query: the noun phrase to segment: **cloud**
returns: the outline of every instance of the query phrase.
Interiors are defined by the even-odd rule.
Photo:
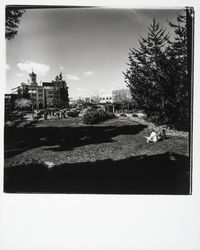
[[[20,70],[24,71],[31,72],[32,70],[39,75],[46,75],[50,68],[48,65],[43,64],[35,62],[28,60],[24,60],[26,61],[23,61],[17,64],[17,66]]]
[[[11,69],[10,65],[6,64],[6,70],[10,70]]]
[[[68,80],[80,80],[80,78],[79,77],[75,75],[67,74],[66,76]]]
[[[88,71],[84,72],[84,75],[88,76],[93,75],[94,75],[94,72],[92,71]]]
[[[60,64],[59,63],[59,68],[60,70],[64,70],[64,67]]]
[[[24,73],[16,73],[16,76],[21,77],[25,76],[22,74]]]

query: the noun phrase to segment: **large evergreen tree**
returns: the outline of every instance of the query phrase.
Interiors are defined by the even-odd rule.
[[[156,122],[161,122],[161,116],[165,117],[163,113],[165,106],[165,101],[163,97],[164,86],[166,79],[164,67],[166,66],[165,64],[166,54],[165,50],[168,45],[169,40],[169,36],[163,28],[155,20],[149,25],[148,29],[147,38],[140,38],[139,43],[139,49],[130,49],[129,58],[129,68],[125,74],[125,81],[127,85],[130,89],[133,100],[136,107],[141,108],[146,112],[149,117],[155,118]]]
[[[174,41],[168,49],[167,52],[169,60],[169,64],[170,70],[168,73],[169,77],[173,83],[174,95],[174,106],[176,110],[174,113],[175,122],[177,126],[187,129],[189,127],[190,119],[190,102],[189,89],[191,88],[191,84],[188,77],[188,67],[187,38],[186,15],[177,15],[176,24],[169,22],[169,25],[174,28],[175,36]]]
[[[61,109],[65,108],[69,106],[69,102],[68,89],[66,82],[62,79],[62,75],[61,72],[59,76],[56,76],[54,83],[54,91],[53,102],[53,106],[56,108]]]
[[[189,88],[191,87],[188,79],[188,66],[187,43],[187,36],[186,17],[183,15],[177,15],[177,24],[169,23],[172,28],[174,28],[175,36],[172,43],[169,39],[169,36],[159,25],[154,19],[153,22],[148,28],[147,38],[141,38],[139,41],[139,49],[131,49],[129,55],[129,67],[126,73],[124,73],[126,82],[131,92],[133,100],[138,108],[142,108],[146,113],[150,119],[158,124],[168,124],[176,128],[187,129],[189,128],[190,104]]]

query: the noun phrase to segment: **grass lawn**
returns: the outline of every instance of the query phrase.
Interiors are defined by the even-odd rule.
[[[81,189],[72,188],[73,184],[69,185],[72,189],[66,190],[66,187],[55,191],[62,192],[111,193],[177,193],[180,188],[180,193],[188,193],[189,185],[189,157],[188,137],[169,136],[166,140],[156,143],[146,143],[145,135],[149,135],[149,130],[146,126],[130,120],[117,118],[106,121],[99,124],[90,126],[81,124],[81,118],[69,118],[65,120],[51,120],[41,121],[34,127],[29,127],[5,128],[5,169],[21,164],[23,161],[30,163],[35,160],[46,162],[50,162],[66,170],[66,167],[76,169],[76,175],[79,168],[80,178],[74,178],[80,182],[81,177],[89,170],[82,172],[82,169],[89,169],[90,172],[93,168],[104,170],[97,175],[95,171],[96,181],[101,175],[105,184],[105,174],[116,172],[120,175],[115,178],[116,182],[125,168],[126,176],[122,183],[127,183],[129,173],[133,175],[132,171],[135,165],[137,174],[133,176],[144,176],[151,169],[156,167],[153,171],[157,173],[161,171],[158,177],[162,179],[163,173],[166,173],[170,182],[165,185],[170,186],[174,179],[173,190],[163,190],[159,187],[136,190],[136,186],[130,188],[130,183],[120,188],[119,182],[115,185],[108,184],[109,188],[102,191],[100,183],[98,185],[99,190],[89,188],[82,185]],[[41,191],[54,192],[54,190],[44,188]],[[180,184],[177,190],[177,177]],[[182,166],[180,175],[176,177],[179,172],[181,166]],[[89,172],[90,175],[94,177],[94,173]],[[110,176],[108,183],[112,180],[112,176]],[[171,173],[176,170],[175,176]],[[114,190],[113,187],[119,187]],[[29,191],[38,191],[32,189]],[[116,166],[118,170],[115,172]],[[167,180],[165,176],[163,180]],[[152,178],[151,188],[153,182]],[[183,176],[182,180],[180,176]]]
[[[123,159],[131,156],[142,155],[148,155],[161,154],[169,151],[181,154],[188,155],[188,139],[183,137],[171,137],[164,141],[156,143],[146,143],[144,136],[149,135],[149,131],[147,127],[126,119],[112,119],[100,124],[89,126],[81,124],[80,118],[70,118],[66,120],[48,120],[39,122],[34,128],[14,128],[6,129],[5,134],[5,165],[12,164],[23,159],[31,159],[49,161],[57,164],[77,162],[83,162],[109,159],[116,160]]]

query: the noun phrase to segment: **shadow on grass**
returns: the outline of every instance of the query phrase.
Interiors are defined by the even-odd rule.
[[[190,186],[190,176],[189,157],[177,154],[166,153],[161,155],[132,157],[122,160],[116,161],[108,160],[92,162],[65,164],[53,167],[49,169],[41,163],[36,165],[36,163],[22,166],[8,167],[4,169],[4,191],[12,193],[74,193],[97,194],[189,194]]]
[[[134,125],[112,126],[100,126],[96,127],[94,126],[72,127],[57,127],[21,128],[5,128],[5,159],[12,157],[27,150],[38,147],[45,146],[49,148],[46,150],[61,151],[71,150],[76,147],[92,144],[98,144],[107,142],[111,142],[114,140],[112,138],[119,135],[133,135],[138,133],[143,130],[146,126],[138,124]],[[54,146],[59,146],[55,148]]]

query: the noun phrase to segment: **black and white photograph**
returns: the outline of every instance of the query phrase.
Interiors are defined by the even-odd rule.
[[[6,69],[6,80],[4,98],[4,193],[49,194],[96,194],[151,195],[192,195],[193,109],[193,69],[194,21],[195,13],[193,7],[167,8],[122,8],[90,6],[69,6],[7,5],[5,11]]]

